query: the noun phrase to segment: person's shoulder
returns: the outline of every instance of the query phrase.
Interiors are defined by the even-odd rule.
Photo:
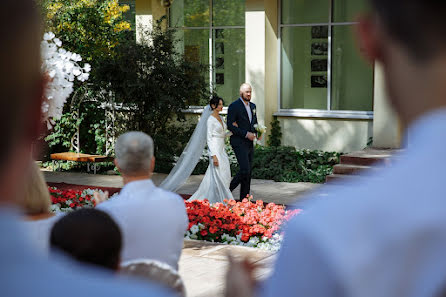
[[[210,115],[208,119],[207,120],[208,123],[213,121],[213,117],[215,120],[214,116]]]
[[[153,297],[157,296],[164,297],[169,297],[174,296],[164,288],[153,283],[146,283],[120,276],[112,278],[112,276],[107,273],[92,268],[88,269],[74,264],[70,266],[74,269],[69,270],[59,267],[67,273],[60,273],[61,278],[71,279],[76,281],[77,286],[70,291],[67,296],[91,295],[112,297],[125,295],[138,297],[137,296]],[[76,274],[76,272],[83,272]]]
[[[179,195],[173,192],[168,191],[159,187],[156,187],[155,192],[157,195],[157,196],[161,197],[162,201],[170,202],[175,204],[179,204],[184,207],[184,202],[183,198]]]
[[[122,195],[120,194],[116,194],[112,196],[107,200],[97,205],[97,208],[102,210],[106,210],[115,208],[116,207],[120,207],[119,205],[124,204],[126,203],[123,203]]]
[[[229,107],[233,107],[237,105],[239,102],[240,104],[240,98],[238,98],[232,102],[229,106]]]

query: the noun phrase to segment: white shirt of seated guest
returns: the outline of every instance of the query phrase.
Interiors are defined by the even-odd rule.
[[[123,235],[123,241],[122,262],[134,259],[152,259],[167,263],[178,270],[178,262],[182,251],[184,236],[188,226],[188,218],[183,200],[179,195],[164,190],[155,186],[150,179],[129,182],[124,186],[119,195],[113,197],[97,206],[98,209],[105,211],[110,214],[120,227]]]
[[[34,296],[57,297],[75,297],[84,296],[107,297],[129,296],[136,297],[175,297],[173,293],[153,283],[142,282],[130,279],[125,279],[109,272],[92,266],[83,265],[57,253],[52,254],[51,257],[43,256],[34,246],[32,241],[28,241],[25,235],[27,229],[18,210],[0,207],[0,232],[2,239],[0,246],[0,276],[1,296],[29,297]],[[71,286],[68,284],[76,284]]]
[[[49,245],[51,230],[53,226],[65,213],[59,213],[51,217],[45,219],[30,221],[24,221],[23,224],[26,228],[27,233],[26,235],[35,246],[38,250],[47,255],[49,253],[50,249]]]

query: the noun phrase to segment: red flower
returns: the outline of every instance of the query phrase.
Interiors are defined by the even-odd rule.
[[[214,234],[213,239],[218,241],[222,234],[226,233],[232,236],[242,233],[242,241],[249,241],[251,236],[270,237],[279,230],[283,223],[287,221],[292,217],[300,212],[300,210],[294,210],[286,212],[283,206],[270,203],[264,206],[264,202],[260,200],[252,202],[244,198],[242,202],[237,202],[234,200],[225,200],[224,203],[216,203],[212,205],[207,200],[201,201],[186,201],[185,204],[190,222],[189,229],[194,225],[201,223],[205,225],[205,229],[200,232],[203,238],[209,234]]]

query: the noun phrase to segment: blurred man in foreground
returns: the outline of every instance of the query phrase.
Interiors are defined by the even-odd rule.
[[[389,98],[404,125],[410,138],[410,145],[398,158],[393,166],[378,173],[371,173],[364,178],[337,190],[332,190],[325,199],[319,199],[307,207],[304,214],[297,217],[290,222],[286,231],[285,240],[277,261],[274,274],[259,292],[259,296],[343,296],[366,297],[435,296],[445,287],[446,277],[446,188],[444,184],[446,163],[446,140],[444,133],[446,126],[446,2],[437,0],[369,0],[372,10],[370,14],[362,17],[357,28],[361,49],[370,61],[376,60],[383,65]]]
[[[51,259],[42,257],[24,238],[25,229],[21,225],[19,203],[22,196],[24,179],[31,163],[31,144],[38,135],[41,124],[41,105],[44,86],[41,70],[40,45],[41,37],[39,15],[33,0],[3,0],[0,12],[0,31],[2,40],[0,44],[0,134],[1,138],[0,153],[0,234],[1,238],[0,251],[0,291],[2,296],[118,296],[171,296],[163,290],[155,286],[146,286],[125,281],[104,272],[90,270],[79,266],[73,262],[55,256]]]

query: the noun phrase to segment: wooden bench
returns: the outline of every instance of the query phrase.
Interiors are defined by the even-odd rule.
[[[63,152],[61,153],[55,153],[50,155],[51,158],[53,163],[53,171],[54,171],[56,167],[55,165],[56,161],[68,161],[83,162],[87,162],[87,170],[89,173],[90,169],[90,165],[92,162],[93,166],[93,170],[95,175],[96,173],[97,167],[96,163],[101,162],[107,162],[112,161],[115,159],[113,157],[109,157],[100,155],[94,155],[72,152]]]

